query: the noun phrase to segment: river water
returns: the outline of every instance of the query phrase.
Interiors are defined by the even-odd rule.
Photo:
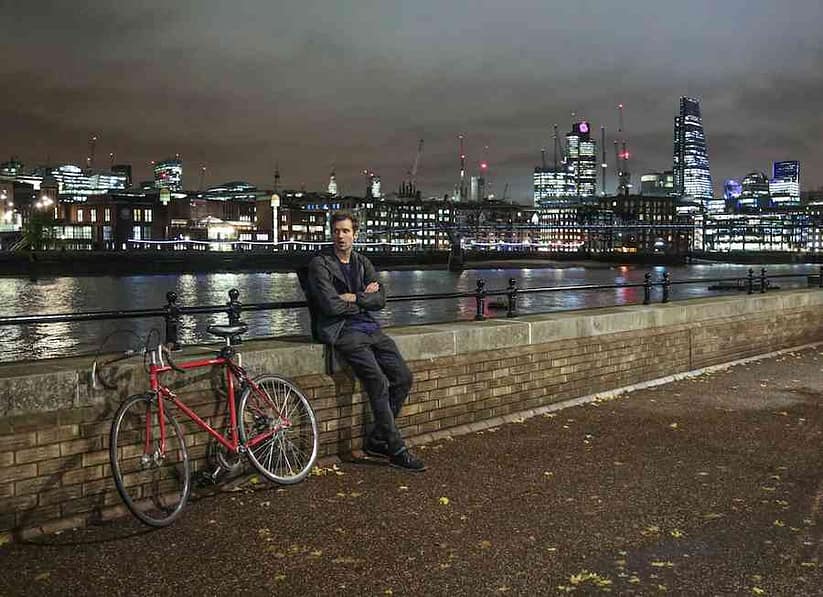
[[[230,288],[239,289],[241,302],[250,303],[276,301],[304,300],[296,275],[292,273],[209,273],[129,276],[86,276],[30,278],[0,278],[0,316],[130,309],[163,308],[167,291],[177,291],[180,306],[226,304]],[[648,271],[658,280],[668,270],[674,280],[745,277],[749,266],[729,264],[691,265],[669,267],[617,266],[573,267],[534,267],[467,270],[459,274],[441,270],[386,271],[379,273],[389,296],[473,291],[479,278],[485,279],[487,290],[505,289],[510,278],[515,278],[520,288],[593,284],[640,283]],[[110,333],[119,332],[107,340],[106,348],[116,349],[139,344],[152,328],[164,330],[162,318],[102,322],[58,323],[0,327],[0,362],[94,354]],[[643,302],[643,288],[622,288],[596,291],[555,292],[524,295],[517,300],[520,313],[547,312]],[[471,319],[476,311],[474,298],[389,303],[377,317],[385,325],[405,325]],[[308,335],[308,316],[305,309],[294,310],[244,313],[242,318],[250,327],[249,337]],[[188,344],[214,340],[205,330],[210,323],[227,323],[226,314],[183,317],[180,334],[182,343]],[[718,294],[699,283],[672,287],[671,300]],[[793,264],[767,266],[770,274],[803,274],[817,271],[817,266]],[[807,286],[804,277],[774,280],[782,288]],[[487,316],[505,318],[505,310],[490,309]],[[656,287],[653,302],[660,301],[660,289]]]

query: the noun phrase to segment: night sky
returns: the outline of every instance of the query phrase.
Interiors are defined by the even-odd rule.
[[[531,203],[531,173],[544,146],[551,162],[553,124],[568,132],[573,112],[608,130],[607,150],[611,167],[618,102],[626,105],[626,129],[636,186],[643,171],[671,169],[673,119],[681,94],[700,97],[716,192],[724,179],[760,169],[770,174],[771,160],[800,159],[803,189],[823,187],[823,42],[823,1],[699,0],[504,1],[408,0],[192,0],[93,2],[0,0],[3,56],[0,62],[0,160],[16,155],[27,165],[83,161],[90,133],[97,133],[96,166],[108,166],[111,151],[118,162],[133,163],[137,180],[150,178],[149,161],[181,153],[186,187],[197,188],[201,163],[207,166],[206,186],[239,179],[270,188],[276,162],[285,187],[324,190],[333,163],[343,193],[363,194],[362,170],[369,167],[382,177],[385,192],[395,189],[413,162],[418,138],[426,139],[418,180],[425,196],[451,192],[457,179],[457,134],[465,133],[470,175],[487,144],[492,188],[499,196],[507,182],[514,200]]]

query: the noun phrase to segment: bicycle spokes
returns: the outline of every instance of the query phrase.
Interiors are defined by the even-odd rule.
[[[110,457],[115,484],[128,508],[142,521],[153,526],[163,526],[170,523],[180,512],[190,493],[190,472],[188,456],[181,429],[173,417],[166,411],[161,421],[165,430],[169,435],[163,443],[158,407],[153,402],[151,395],[136,395],[124,401],[115,417],[110,438]]]
[[[243,437],[250,459],[256,468],[268,478],[281,483],[294,483],[305,477],[316,458],[318,447],[317,426],[314,414],[308,401],[291,381],[275,376],[264,376],[259,378],[245,391],[241,401],[241,412],[240,423]]]

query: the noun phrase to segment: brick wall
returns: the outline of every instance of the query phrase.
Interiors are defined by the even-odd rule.
[[[529,318],[509,323],[487,322],[484,336],[464,322],[452,327],[466,329],[477,342],[474,348],[454,339],[453,354],[434,354],[432,337],[449,337],[449,325],[392,331],[414,372],[415,383],[399,423],[405,436],[424,442],[433,434],[464,431],[491,419],[527,412],[546,405],[776,350],[823,340],[823,294],[800,290],[777,299],[758,297],[691,301],[680,306],[632,307]],[[108,458],[108,436],[112,417],[121,399],[142,381],[133,379],[128,390],[45,412],[26,412],[0,417],[0,541],[84,525],[125,514],[111,479]],[[320,426],[321,458],[344,454],[358,448],[369,413],[367,399],[344,369],[330,376],[322,373],[319,347],[305,346],[314,364],[302,368],[290,360],[273,367],[265,349],[250,347],[246,363],[252,371],[293,369],[288,372],[312,401]],[[222,380],[216,375],[205,375],[179,387],[188,404],[212,423],[220,425],[225,417]],[[194,470],[206,468],[210,439],[180,414]],[[500,342],[503,333],[510,345],[483,350],[484,346]],[[283,358],[294,359],[295,346],[289,346]],[[78,372],[78,388],[89,385]],[[538,327],[548,325],[553,337]],[[20,387],[31,387],[30,379]]]

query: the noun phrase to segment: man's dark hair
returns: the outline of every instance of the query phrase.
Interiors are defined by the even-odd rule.
[[[359,223],[357,217],[351,213],[347,211],[337,211],[332,214],[331,219],[331,227],[333,230],[335,223],[346,220],[350,220],[352,224],[352,228],[353,232],[357,232],[359,227]]]

